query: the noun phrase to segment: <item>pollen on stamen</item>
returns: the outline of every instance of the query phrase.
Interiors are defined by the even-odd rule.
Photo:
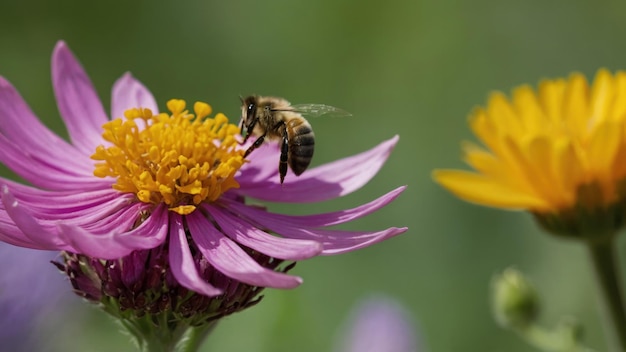
[[[124,113],[125,119],[115,119],[103,125],[103,138],[111,145],[106,147],[100,144],[91,158],[96,161],[94,175],[98,177],[114,177],[118,179],[112,187],[121,192],[134,193],[139,201],[156,204],[165,203],[171,211],[184,215],[193,212],[200,203],[216,201],[226,190],[240,187],[234,177],[236,172],[244,164],[243,151],[235,149],[238,144],[235,136],[240,132],[236,125],[228,123],[226,116],[220,113],[213,118],[209,117],[212,111],[208,104],[200,102],[194,104],[194,115],[188,112],[185,101],[173,99],[166,104],[172,114],[162,113],[154,115],[150,109],[142,108],[129,109]]]

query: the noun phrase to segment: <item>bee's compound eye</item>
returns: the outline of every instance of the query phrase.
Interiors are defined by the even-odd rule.
[[[252,112],[255,108],[255,104],[254,103],[250,103],[247,108],[248,112]]]

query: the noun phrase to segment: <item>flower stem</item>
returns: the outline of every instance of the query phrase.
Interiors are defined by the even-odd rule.
[[[185,340],[181,349],[180,348],[180,352],[197,352],[205,340],[212,331],[216,325],[216,322],[212,322],[201,326],[196,327],[192,327],[187,331]]]
[[[171,331],[152,326],[147,329],[144,329],[143,333],[138,341],[141,351],[150,352],[172,352],[176,351],[176,347],[183,337],[187,327],[177,327]]]
[[[605,241],[600,241],[596,243],[588,243],[591,257],[604,301],[606,307],[605,312],[610,326],[608,334],[612,334],[609,338],[613,339],[613,351],[626,352],[626,317],[621,293],[619,273],[615,254],[614,239]]]
[[[537,325],[531,325],[524,329],[514,329],[520,336],[530,344],[543,351],[556,351],[579,352],[593,352],[595,351],[585,346],[579,341],[579,337],[573,329],[577,328],[569,325],[563,323],[555,329],[551,330],[547,330]]]

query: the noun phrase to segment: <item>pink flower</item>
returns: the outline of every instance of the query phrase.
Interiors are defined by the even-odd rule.
[[[404,307],[399,303],[391,298],[384,296],[373,296],[360,302],[353,308],[348,321],[339,337],[338,343],[334,350],[338,352],[412,352],[425,351],[424,347],[417,330]]]
[[[306,216],[292,216],[273,213],[262,207],[247,205],[244,200],[249,197],[272,202],[307,203],[333,199],[353,192],[368,182],[380,169],[398,140],[396,136],[368,151],[308,170],[300,178],[289,174],[281,187],[277,173],[279,151],[276,145],[267,143],[252,154],[246,163],[241,160],[240,147],[232,147],[231,126],[221,114],[210,120],[217,138],[203,147],[224,154],[204,169],[190,170],[203,162],[187,163],[214,152],[193,149],[190,156],[183,153],[200,142],[196,141],[183,145],[179,137],[169,136],[176,150],[174,160],[184,167],[167,165],[173,183],[168,186],[159,172],[166,166],[153,164],[156,174],[140,169],[136,176],[134,168],[148,168],[144,153],[132,154],[147,141],[130,140],[160,118],[190,120],[183,101],[171,101],[167,104],[173,115],[159,114],[155,99],[145,87],[128,73],[115,82],[112,92],[111,114],[113,118],[126,116],[135,129],[110,120],[89,78],[65,43],[59,41],[52,56],[52,80],[58,106],[70,137],[69,143],[53,133],[40,122],[13,86],[0,76],[0,161],[31,184],[26,185],[1,178],[0,240],[17,246],[66,252],[66,272],[75,274],[73,264],[89,262],[100,279],[85,286],[84,278],[74,276],[72,280],[75,288],[87,295],[98,296],[96,291],[108,293],[106,285],[121,281],[127,288],[154,281],[141,272],[145,263],[157,264],[167,272],[159,280],[211,297],[228,293],[234,281],[252,286],[287,289],[298,286],[303,280],[276,267],[283,261],[298,261],[316,256],[344,253],[367,246],[405,232],[406,228],[392,227],[381,231],[359,232],[327,229],[374,212],[394,200],[405,188],[400,187],[367,204],[352,209]],[[198,122],[210,114],[210,107],[206,104],[195,107]],[[152,145],[149,150],[163,159],[169,152]],[[123,163],[116,163],[121,149],[129,148]],[[182,185],[180,180],[197,177],[196,183]],[[193,172],[205,172],[208,182]],[[151,143],[158,135],[165,138],[156,132],[150,132]]]

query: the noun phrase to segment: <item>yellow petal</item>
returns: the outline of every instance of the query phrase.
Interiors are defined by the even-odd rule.
[[[608,118],[613,121],[623,121],[626,116],[626,72],[621,71],[616,73],[615,78],[615,97],[613,101],[613,105]]]
[[[523,122],[525,128],[518,132],[517,136],[520,137],[524,134],[529,133],[536,133],[545,130],[547,119],[543,112],[535,94],[531,87],[526,85],[516,88],[513,92],[513,103],[518,114]]]
[[[532,194],[525,193],[513,188],[508,187],[494,181],[478,174],[464,171],[454,170],[434,170],[433,177],[437,182],[462,199],[482,205],[512,209],[521,209],[542,210],[550,208],[548,204],[543,200]]]
[[[476,145],[469,142],[463,144],[464,155],[465,155],[464,159],[471,167],[484,176],[509,187],[524,190],[530,190],[527,184],[523,179],[518,172],[512,172],[511,167],[506,164],[506,162],[488,151]]]
[[[589,107],[589,98],[587,81],[583,75],[579,73],[573,73],[570,77],[565,94],[564,109],[561,119],[570,126],[569,132],[574,135],[581,136],[585,136],[588,127]]]
[[[559,189],[566,204],[573,204],[575,200],[576,189],[582,182],[584,175],[584,170],[576,150],[570,139],[562,138],[555,142],[553,155],[554,159],[553,164],[553,173],[555,176],[555,186]]]
[[[523,125],[516,113],[504,94],[500,92],[494,92],[489,96],[486,112],[489,118],[493,120],[494,125],[498,126],[503,132],[519,132],[523,130]]]
[[[475,108],[470,116],[469,121],[470,127],[475,135],[489,148],[495,152],[499,149],[499,140],[500,132],[496,128],[493,122],[489,118],[487,113],[484,109],[480,108]]]
[[[626,142],[624,141],[626,132],[623,130],[620,132],[622,133],[621,137],[622,141],[619,146],[616,152],[611,169],[613,173],[614,177],[618,182],[622,182],[626,174]]]
[[[608,176],[611,172],[610,167],[613,163],[614,158],[617,153],[619,145],[623,142],[621,141],[622,132],[618,124],[606,122],[608,123],[603,123],[595,129],[588,145],[588,158],[590,168],[595,175],[602,173]]]
[[[539,88],[539,96],[538,98],[546,116],[553,126],[559,126],[563,118],[562,113],[563,105],[563,101],[566,85],[565,80],[560,79],[558,80],[545,80],[540,83]]]
[[[526,166],[526,173],[527,181],[532,185],[536,193],[541,194],[544,199],[552,204],[562,204],[562,199],[558,187],[554,187],[558,178],[553,173],[555,168],[553,164],[554,161],[552,141],[549,137],[543,136],[530,138],[520,145],[520,150],[525,160]]]
[[[608,114],[613,103],[613,96],[614,92],[613,85],[613,76],[605,69],[600,69],[597,73],[591,89],[591,94],[589,124],[590,127],[601,123],[608,118]]]

